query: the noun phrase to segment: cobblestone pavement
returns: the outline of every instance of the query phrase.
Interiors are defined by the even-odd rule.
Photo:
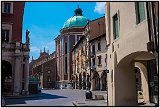
[[[79,101],[77,102],[85,101],[85,90],[74,90],[68,89],[64,89],[62,90],[42,90],[42,96],[40,97],[25,98],[15,99],[6,99],[6,105],[9,106],[75,106],[71,103],[73,103],[73,101]],[[107,92],[103,91],[94,91],[91,93],[96,94],[104,94]]]

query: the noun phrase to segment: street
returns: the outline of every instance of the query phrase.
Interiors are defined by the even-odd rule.
[[[85,90],[75,90],[67,89],[64,89],[60,90],[42,90],[42,96],[40,97],[24,98],[10,99],[6,99],[6,105],[9,106],[75,106],[71,103],[74,101],[80,101],[80,102],[85,100]],[[98,93],[100,92],[104,94],[106,92],[104,91],[96,91],[95,94],[96,92]]]

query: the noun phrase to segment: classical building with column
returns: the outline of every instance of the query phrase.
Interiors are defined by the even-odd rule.
[[[159,104],[158,97],[158,74],[156,62],[157,57],[155,53],[159,53],[157,51],[152,49],[158,48],[156,46],[152,47],[153,43],[157,44],[158,40],[156,41],[151,41],[157,39],[158,33],[155,26],[156,26],[154,21],[158,22],[158,20],[152,20],[152,18],[156,9],[154,3],[148,4],[150,2],[120,2],[122,3],[116,2],[108,2],[105,9],[106,9],[105,13],[106,17],[106,37],[108,49],[107,52],[107,67],[109,71],[107,75],[108,83],[108,97],[109,103],[108,101],[109,106],[138,106],[139,100],[137,93],[139,92],[136,85],[137,81],[136,76],[137,72],[141,74],[140,76],[141,82],[141,86],[143,97],[143,104],[147,104],[154,103]]]
[[[90,64],[91,80],[91,90],[107,90],[107,72],[106,54],[107,50],[106,41],[105,39],[106,35],[105,21],[105,17],[100,17],[102,18],[98,18],[92,21],[87,25],[89,29],[89,33],[87,34],[89,37],[89,44],[90,54],[89,52]]]
[[[73,77],[73,84],[75,89],[81,89],[100,90],[107,90],[107,76],[106,71],[107,73],[106,54],[107,49],[106,44],[106,37],[105,30],[106,32],[105,23],[105,17],[101,17],[94,20],[90,21],[89,21],[85,27],[84,32],[84,36],[81,37],[81,38],[73,48],[72,51],[72,64],[73,74],[72,79]]]
[[[91,53],[90,61],[91,59],[91,90],[107,90],[107,54],[106,39],[105,41],[106,34],[103,34],[89,41],[90,45]]]
[[[87,41],[85,36],[82,36],[80,40],[78,41],[76,45],[75,44],[72,50],[72,68],[73,72],[72,76],[73,88],[76,89],[89,89],[90,87],[90,75],[88,54]]]
[[[2,95],[19,95],[22,93],[22,89],[26,94],[30,93],[28,92],[29,78],[29,55],[30,49],[29,36],[29,32],[27,29],[26,34],[26,42],[24,43],[22,43],[22,23],[23,19],[24,7],[25,3],[23,2],[1,2],[2,4],[2,20],[1,37],[2,47],[1,45],[2,51],[2,62],[1,67],[2,65],[1,76],[2,81],[1,83]]]
[[[51,54],[49,54],[49,50],[47,53],[45,50],[45,48],[43,52],[40,51],[40,55],[37,59],[33,59],[33,57],[30,63],[30,77],[33,78],[31,77],[37,78],[40,83],[40,88],[43,89],[51,89],[55,88],[55,84],[57,76],[56,69],[56,63],[55,56],[55,52],[54,52]]]
[[[64,24],[62,29],[60,31],[60,35],[57,36],[57,38],[55,38],[56,48],[56,53],[57,71],[57,78],[58,83],[61,87],[62,89],[63,87],[66,88],[72,86],[71,77],[73,73],[72,68],[72,55],[71,50],[73,47],[77,42],[84,34],[83,35],[84,27],[87,24],[88,20],[87,18],[83,16],[82,11],[82,9],[78,7],[74,12],[74,16],[73,16],[67,20]]]

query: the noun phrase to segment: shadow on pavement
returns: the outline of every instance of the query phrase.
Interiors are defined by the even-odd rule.
[[[49,99],[56,99],[63,98],[67,98],[67,97],[55,95],[45,93],[41,93],[41,96],[39,97],[29,97],[19,98],[15,99],[17,98],[12,99],[8,99],[8,98],[5,99],[6,105],[19,104],[26,104],[26,101],[34,100],[38,100]]]

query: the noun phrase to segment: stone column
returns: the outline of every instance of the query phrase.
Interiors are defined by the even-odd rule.
[[[83,84],[84,81],[84,77],[82,73],[82,90],[84,90],[84,82]]]
[[[75,89],[77,89],[77,79],[75,75]]]
[[[91,90],[95,90],[95,79],[92,79],[91,82]]]
[[[87,77],[88,79],[87,75],[87,71],[86,73],[86,91],[88,88],[88,82]]]
[[[24,89],[27,95],[28,93],[29,95],[29,55],[28,55],[26,56],[25,57],[25,64],[24,77]]]
[[[19,95],[20,89],[19,91],[20,87],[20,75],[19,77],[20,68],[19,70],[20,64],[19,66],[20,62],[19,64],[20,60],[20,59],[19,55],[16,55],[15,58],[15,68],[14,81],[14,90],[13,95]]]
[[[103,90],[103,78],[100,78],[100,90]]]

